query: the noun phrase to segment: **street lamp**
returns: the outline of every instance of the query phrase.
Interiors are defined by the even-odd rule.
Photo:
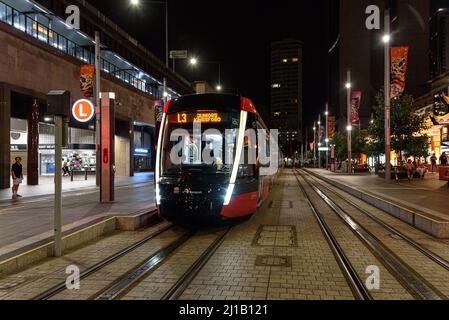
[[[388,184],[391,180],[391,148],[390,127],[390,123],[391,93],[390,74],[391,70],[390,59],[390,43],[391,39],[390,32],[390,13],[388,9],[385,12],[385,27],[383,39],[384,44],[385,67],[384,89],[385,99],[385,157],[386,161],[385,162],[386,181]]]
[[[193,57],[189,60],[189,64],[193,66],[195,66],[201,63],[204,64],[214,64],[218,65],[218,83],[216,87],[217,92],[218,91],[222,91],[223,87],[222,88],[221,77],[221,62],[215,61],[202,61],[204,60],[199,61],[197,58]]]
[[[345,86],[347,90],[347,135],[348,157],[348,173],[351,174],[352,172],[352,137],[351,110],[351,86],[352,88],[351,79],[351,72],[352,71],[348,70],[347,75],[347,81]]]
[[[198,61],[196,58],[191,58],[189,61],[190,65],[194,66],[197,65]]]
[[[165,7],[165,25],[166,23],[165,30],[165,42],[166,52],[165,55],[167,72],[169,69],[169,38],[168,17],[168,2],[164,1],[159,1],[145,0],[145,2],[151,4],[164,5]],[[167,94],[167,78],[168,77],[164,76],[163,81],[163,92],[165,103],[169,94],[165,95],[166,92]],[[140,0],[130,0],[130,4],[135,7],[139,6],[140,4]]]

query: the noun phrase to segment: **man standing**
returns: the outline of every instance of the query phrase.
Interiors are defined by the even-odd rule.
[[[430,161],[431,159],[432,173],[433,173],[438,171],[437,164],[437,158],[435,153],[434,153],[431,158]],[[434,170],[435,168],[435,172]]]
[[[15,160],[16,161],[12,166],[11,172],[13,181],[13,185],[12,190],[13,194],[12,199],[14,200],[18,198],[21,198],[22,196],[18,194],[18,191],[19,187],[23,180],[23,168],[21,163],[22,159],[20,157],[16,157]]]

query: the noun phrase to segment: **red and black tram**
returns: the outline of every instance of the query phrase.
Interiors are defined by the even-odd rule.
[[[155,174],[156,184],[156,199],[159,216],[171,221],[183,220],[191,218],[213,220],[223,220],[242,217],[254,213],[267,196],[273,181],[273,175],[261,175],[261,169],[272,164],[260,163],[262,149],[266,158],[271,156],[269,142],[270,133],[261,118],[251,100],[236,95],[218,94],[187,95],[167,102],[165,107],[159,135]],[[266,147],[261,148],[262,141]],[[266,132],[265,136],[260,134]]]

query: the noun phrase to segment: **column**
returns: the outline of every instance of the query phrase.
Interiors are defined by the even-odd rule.
[[[10,188],[10,172],[11,168],[10,151],[10,144],[11,108],[11,95],[9,89],[4,84],[0,84],[0,189],[5,189]]]
[[[28,137],[27,160],[27,185],[38,185],[39,181],[39,103],[37,99],[32,99],[31,102],[30,111],[28,117]],[[58,170],[61,164],[55,163],[55,170]]]
[[[134,121],[130,121],[129,124],[129,134],[130,152],[130,177],[132,177],[135,175],[134,166],[134,148],[135,150],[134,141]]]

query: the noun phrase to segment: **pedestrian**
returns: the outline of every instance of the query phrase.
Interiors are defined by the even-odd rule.
[[[440,165],[443,166],[447,166],[448,164],[448,159],[446,153],[447,152],[443,152],[443,153],[440,158]]]
[[[438,171],[437,164],[437,158],[435,153],[434,153],[431,158],[430,161],[431,159],[431,167],[432,169],[431,168],[432,173],[434,173]]]
[[[11,173],[13,181],[12,193],[13,193],[12,199],[14,200],[18,198],[22,198],[22,196],[18,194],[18,190],[20,185],[23,181],[23,168],[21,163],[22,159],[21,157],[15,157],[15,162],[12,166]]]
[[[407,172],[407,176],[409,181],[411,181],[412,180],[414,176],[415,168],[413,164],[411,159],[409,159],[406,164],[405,167],[405,168]]]

